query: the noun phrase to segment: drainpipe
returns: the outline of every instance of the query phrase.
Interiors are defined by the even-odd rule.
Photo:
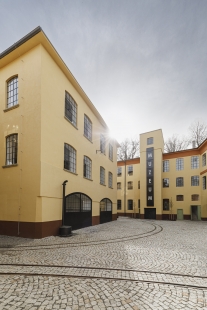
[[[65,206],[66,201],[65,196],[65,190],[66,184],[68,181],[69,180],[65,180],[62,184],[63,188],[63,192],[62,205],[62,226],[64,226],[64,217],[66,205]]]

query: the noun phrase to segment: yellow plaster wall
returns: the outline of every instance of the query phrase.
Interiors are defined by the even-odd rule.
[[[40,119],[40,92],[41,70],[41,59],[40,46],[37,46],[30,50],[20,57],[11,61],[10,63],[0,67],[0,127],[1,125],[0,144],[4,147],[0,149],[0,161],[1,165],[0,172],[0,220],[9,221],[25,221],[32,222],[36,220],[36,198],[40,192],[40,130],[41,126]],[[4,168],[6,157],[6,136],[14,133],[18,133],[18,165],[13,167]],[[18,75],[18,100],[19,106],[11,110],[4,112],[6,108],[7,88],[6,80],[15,75]]]
[[[42,117],[41,138],[41,197],[45,197],[42,201],[42,210],[43,218],[46,219],[48,213],[48,218],[61,219],[62,215],[60,211],[61,207],[58,200],[62,198],[62,184],[64,180],[68,180],[66,187],[66,195],[75,192],[82,192],[92,198],[93,202],[92,216],[100,215],[99,208],[99,202],[104,198],[109,198],[113,203],[113,213],[116,213],[116,144],[109,138],[108,129],[103,126],[88,106],[83,99],[45,49],[41,47],[42,67],[42,74],[41,81],[42,85],[41,92],[41,113]],[[67,143],[76,149],[77,158],[76,167],[76,174],[71,173],[63,169],[64,161],[64,143]],[[77,128],[72,125],[65,117],[65,90],[73,97],[77,104]],[[92,161],[92,181],[83,178],[83,159],[84,155],[88,156]],[[92,142],[84,137],[84,113],[88,116],[92,122],[92,132],[93,130]],[[96,154],[96,150],[100,150],[100,134],[105,134],[106,140],[106,154]],[[105,172],[106,186],[100,185],[100,166],[105,167]],[[109,170],[113,175],[113,189],[108,188],[108,174]],[[109,141],[113,146],[113,163],[109,158]],[[50,203],[55,207],[47,208]]]

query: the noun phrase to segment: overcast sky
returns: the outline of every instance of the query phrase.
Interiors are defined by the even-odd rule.
[[[119,142],[126,137],[138,137],[140,133],[162,128],[165,140],[174,133],[186,134],[189,126],[196,118],[206,121],[207,111],[207,0],[74,0],[0,0],[0,53],[38,26],[42,28],[81,86],[98,110]]]

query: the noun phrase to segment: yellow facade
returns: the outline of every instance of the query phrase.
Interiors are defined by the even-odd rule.
[[[57,234],[62,220],[62,184],[64,180],[68,180],[66,188],[66,196],[72,193],[83,193],[92,199],[92,225],[100,223],[100,201],[106,197],[112,204],[112,219],[116,219],[116,156],[117,142],[109,138],[109,131],[103,119],[66,66],[40,27],[18,42],[16,48],[12,47],[0,55],[0,96],[1,110],[0,117],[1,131],[0,142],[1,146],[0,153],[1,170],[0,177],[0,233],[30,237],[42,237],[53,234]],[[64,168],[64,144],[72,146],[76,153],[76,173]],[[77,106],[76,126],[65,116],[65,97],[66,92],[72,97]],[[13,76],[18,78],[18,102],[8,108],[8,82]],[[9,136],[13,137],[16,133],[18,138],[17,162],[13,164],[7,162],[8,152],[7,148]],[[92,136],[89,140],[84,134],[84,115],[92,122]],[[90,178],[84,177],[83,166],[84,156],[88,157],[91,162]],[[100,167],[105,168],[105,185],[100,184]],[[100,152],[100,135],[105,136],[105,152]],[[109,171],[113,177],[112,186],[108,184],[108,175]],[[112,147],[113,158],[109,158],[109,143]]]
[[[207,168],[206,164],[207,150],[207,139],[197,148],[171,153],[163,153],[164,147],[163,135],[161,130],[156,130],[146,133],[140,135],[140,158],[123,161],[119,161],[117,165],[117,188],[121,187],[123,190],[117,190],[117,202],[118,214],[122,215],[126,215],[143,218],[166,219],[190,219],[194,220],[207,219],[207,192],[206,188]],[[133,167],[133,175],[130,176],[130,179],[133,183],[133,190],[130,190],[130,196],[121,194],[126,191],[124,184],[128,185],[128,181],[129,177],[127,173],[129,165]],[[147,158],[147,152],[151,147],[153,151],[153,168],[151,172],[147,167],[148,163]],[[152,185],[148,183],[148,172],[152,173]],[[128,208],[128,199],[133,200],[133,209]],[[147,200],[150,197],[153,201],[148,203]],[[149,188],[154,195],[150,196]],[[122,172],[120,177],[120,168]]]

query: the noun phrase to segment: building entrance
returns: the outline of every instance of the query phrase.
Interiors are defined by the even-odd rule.
[[[191,205],[191,220],[201,220],[201,206]]]
[[[144,218],[147,219],[156,219],[156,208],[145,208],[144,211]]]
[[[177,220],[183,220],[183,209],[177,209]]]
[[[100,201],[100,224],[112,221],[112,203],[110,199],[106,198],[105,198]]]
[[[65,220],[65,225],[72,226],[72,230],[78,229],[90,226],[92,225],[92,202],[91,198],[86,195],[82,193],[74,193],[67,196],[66,197],[66,208],[64,216]]]

